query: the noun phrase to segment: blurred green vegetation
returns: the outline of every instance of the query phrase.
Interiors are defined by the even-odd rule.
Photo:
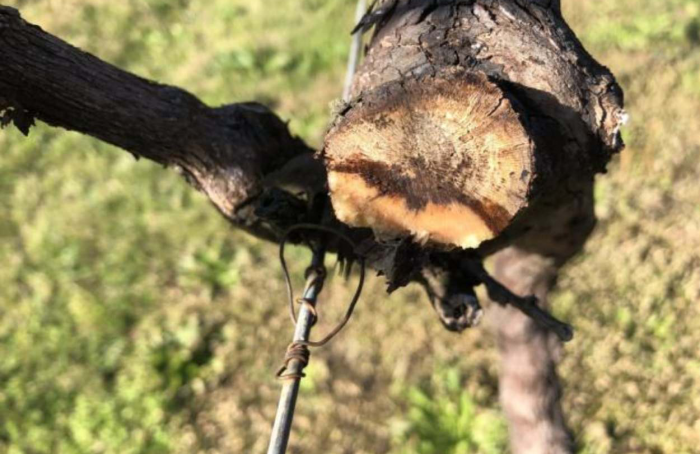
[[[51,453],[264,452],[280,385],[272,378],[292,331],[284,309],[275,249],[231,229],[202,196],[189,189],[176,175],[91,139],[40,125],[26,138],[10,128],[0,134],[0,453]],[[567,411],[584,453],[700,453],[700,307],[700,136],[697,132],[700,103],[700,8],[699,0],[564,0],[565,15],[590,51],[614,71],[624,88],[632,123],[623,131],[629,147],[599,181],[596,197],[600,224],[584,255],[562,276],[554,310],[577,327],[577,338],[566,347],[562,367]],[[318,145],[328,118],[328,104],[340,94],[354,6],[353,0],[210,0],[204,3],[185,0],[6,0],[2,3],[18,7],[27,20],[117,65],[141,75],[186,88],[213,105],[255,99],[273,106],[307,141]],[[315,352],[302,392],[290,452],[367,453],[495,453],[504,450],[504,424],[498,413],[493,342],[483,328],[457,336],[443,331],[418,289],[410,288],[386,298],[379,279],[372,281],[348,330],[330,346]],[[348,297],[348,285],[337,279],[327,287],[322,325],[328,325],[344,310],[331,302]],[[298,276],[308,256],[296,250],[289,255]]]
[[[460,370],[455,367],[445,369],[436,369],[427,384],[398,387],[404,389],[395,398],[407,401],[409,409],[404,418],[397,421],[394,428],[396,445],[400,447],[395,452],[409,454],[467,454],[475,452],[486,454],[501,454],[506,450],[507,428],[504,421],[492,410],[481,410],[468,392],[463,389]]]

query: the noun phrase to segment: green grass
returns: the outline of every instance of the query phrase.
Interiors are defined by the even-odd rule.
[[[461,372],[457,367],[435,370],[428,383],[420,385],[404,386],[402,392],[396,394],[396,398],[405,401],[409,408],[405,416],[395,421],[394,440],[397,446],[396,453],[437,454],[467,454],[475,452],[486,454],[501,454],[506,449],[507,431],[505,421],[492,410],[484,410],[463,387]]]
[[[170,172],[87,138],[39,125],[27,139],[11,128],[0,133],[0,453],[57,453],[264,452],[279,388],[273,377],[291,334],[274,246],[259,242],[230,228],[205,199]],[[700,311],[697,302],[700,297],[700,137],[697,132],[700,103],[699,2],[695,0],[567,1],[564,13],[591,52],[614,71],[624,88],[632,122],[623,131],[629,147],[599,181],[596,195],[599,226],[584,255],[567,269],[553,304],[558,315],[574,323],[578,336],[566,347],[562,366],[567,411],[584,453],[700,453]],[[311,144],[320,143],[332,100],[340,95],[354,0],[287,0],[283,1],[59,0],[38,2],[13,0],[28,20],[109,61],[141,75],[185,87],[212,105],[257,99],[272,106]],[[381,280],[372,278],[351,325],[333,344],[315,352],[302,390],[290,452],[495,453],[504,449],[503,420],[498,416],[495,351],[485,327],[457,336],[443,330],[418,288],[410,288],[386,298]],[[328,285],[319,333],[341,315],[351,285],[337,279]],[[290,250],[294,273],[300,276],[308,254]]]

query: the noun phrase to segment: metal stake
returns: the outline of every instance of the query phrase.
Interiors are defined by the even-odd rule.
[[[362,30],[358,30],[352,35],[351,48],[349,54],[346,75],[342,97],[343,101],[348,102],[350,99],[350,90],[352,85],[352,81],[357,68],[361,53],[362,38],[363,32]],[[365,0],[358,0],[355,15],[355,24],[358,24],[362,19],[366,12]]]
[[[304,364],[301,360],[291,359],[287,365],[288,373],[297,375],[299,378],[290,378],[285,380],[283,385],[267,453],[272,454],[284,454],[289,440],[293,416],[301,379],[301,374]],[[310,265],[303,297],[308,303],[315,306],[318,295],[322,288],[323,281],[318,272],[324,272],[324,258],[325,252],[322,247],[314,252],[311,267]],[[311,328],[314,321],[314,315],[306,304],[302,304],[299,310],[294,334],[293,341],[308,341]]]

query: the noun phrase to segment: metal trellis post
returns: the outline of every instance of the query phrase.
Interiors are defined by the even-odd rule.
[[[302,371],[306,364],[304,360],[292,357],[286,364],[286,376],[278,405],[276,417],[273,426],[267,454],[284,454],[289,440],[295,405],[302,376]],[[313,309],[323,285],[323,280],[325,276],[324,259],[324,250],[319,250],[314,252],[312,263],[308,270],[306,285],[303,296],[304,303],[299,310],[292,345],[296,342],[309,340],[310,331],[315,319]]]

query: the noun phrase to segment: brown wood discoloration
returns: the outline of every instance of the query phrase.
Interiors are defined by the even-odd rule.
[[[404,86],[414,80],[439,79],[440,74],[460,72],[485,77],[514,107],[532,145],[532,171],[526,201],[498,235],[490,236],[475,222],[472,231],[485,234],[475,253],[483,257],[495,255],[495,277],[519,295],[536,294],[544,304],[561,266],[580,250],[595,223],[592,207],[592,189],[595,174],[604,170],[612,155],[624,147],[619,132],[625,117],[622,92],[609,70],[592,59],[564,21],[557,0],[469,0],[465,2],[433,0],[380,0],[375,9],[384,13],[371,18],[375,28],[365,60],[353,82],[352,92],[355,99],[342,111],[330,132],[330,140],[336,140],[333,134],[352,135],[348,130],[355,127],[358,137],[365,136],[366,126],[352,118],[365,118],[365,98],[390,86]],[[512,451],[517,454],[573,454],[572,438],[566,427],[560,403],[560,386],[555,370],[557,340],[513,307],[492,307],[491,311],[503,364],[499,378],[501,399],[511,430]],[[453,251],[445,258],[433,250],[423,261],[424,283],[429,281],[429,298],[450,302],[471,294],[469,278],[460,268],[460,251]],[[362,203],[344,204],[347,219],[360,219],[374,206],[360,197]],[[346,195],[367,190],[353,179],[342,192]],[[350,144],[348,154],[356,152],[362,139],[349,140],[339,135]],[[413,224],[414,220],[400,215],[411,211],[408,203],[395,214]],[[404,162],[405,154],[398,156],[392,156],[391,161]],[[467,326],[448,314],[461,330]],[[443,220],[456,214],[439,213]],[[332,171],[333,160],[326,160],[327,168]],[[342,134],[337,132],[338,125],[346,125]],[[471,251],[462,251],[461,259],[468,257]],[[387,187],[384,181],[371,187]],[[342,191],[333,193],[334,203]],[[501,166],[501,160],[493,159],[494,165]],[[431,90],[423,84],[420,91]],[[364,173],[356,169],[354,177]],[[421,130],[412,133],[429,135]]]
[[[352,92],[356,96],[390,82],[426,74],[433,74],[445,68],[460,68],[485,75],[529,105],[528,115],[554,118],[576,143],[582,162],[592,171],[602,170],[612,154],[621,148],[619,128],[622,117],[622,92],[609,70],[597,62],[588,54],[564,20],[554,2],[513,0],[482,0],[461,2],[432,0],[384,0],[379,4],[396,4],[381,21],[370,44],[367,56],[355,80]]]
[[[510,222],[512,215],[504,208],[488,199],[481,200],[471,196],[446,183],[448,176],[440,180],[425,178],[422,174],[412,175],[404,175],[405,169],[399,166],[374,161],[349,160],[332,166],[330,187],[345,187],[346,183],[342,183],[336,180],[344,178],[351,179],[353,175],[359,177],[364,181],[349,183],[353,193],[370,192],[372,196],[367,196],[369,203],[375,203],[377,197],[391,199],[401,203],[402,207],[396,206],[397,210],[401,209],[417,214],[425,211],[428,206],[460,206],[480,218],[490,232],[503,230]],[[419,159],[414,164],[416,168],[423,169],[427,166]]]
[[[536,293],[544,301],[560,267],[580,249],[595,223],[592,207],[593,178],[623,146],[618,132],[623,121],[622,93],[612,74],[585,51],[562,17],[557,0],[379,0],[371,23],[376,26],[364,62],[353,80],[353,101],[342,108],[327,135],[322,162],[314,160],[310,148],[289,133],[286,124],[261,104],[242,102],[212,109],[182,89],[151,82],[107,64],[22,20],[16,9],[0,6],[0,126],[11,122],[26,134],[36,118],[57,127],[78,131],[180,171],[235,225],[266,239],[277,240],[292,223],[309,222],[341,229],[361,245],[355,252],[366,257],[368,265],[385,274],[390,292],[415,280],[430,285],[429,299],[441,301],[443,323],[458,331],[471,324],[469,317],[460,316],[460,305],[475,299],[472,287],[478,283],[459,264],[496,254],[496,277],[518,294]],[[499,347],[502,355],[501,398],[513,435],[514,454],[566,454],[574,452],[559,404],[559,392],[549,334],[513,308],[495,309]],[[330,188],[334,212],[326,200]]]
[[[386,230],[407,236],[418,225],[427,260],[413,262],[413,268],[431,263],[430,252],[435,245],[476,247],[483,257],[506,247],[522,233],[548,224],[547,209],[576,197],[571,180],[590,178],[621,145],[617,134],[621,116],[621,93],[610,73],[584,51],[552,4],[503,0],[457,2],[437,0],[388,0],[395,3],[380,20],[353,87],[355,97],[334,122],[328,137],[325,157],[340,150],[342,159],[326,159],[329,170],[338,169],[330,183],[359,177],[354,201],[341,217],[366,225],[366,214],[355,209],[372,197],[399,221]],[[182,89],[148,81],[109,65],[26,23],[13,8],[0,7],[0,108],[25,132],[35,118],[59,127],[82,132],[182,172],[232,223],[264,238],[275,239],[292,223],[325,220],[340,228],[328,205],[309,203],[327,196],[325,168],[311,158],[310,149],[290,134],[285,123],[260,104],[246,103],[210,108]],[[398,179],[384,177],[398,168],[377,158],[378,153],[351,130],[359,124],[386,142],[397,132],[403,142],[384,144],[388,151],[414,150],[412,159],[405,161]],[[392,249],[379,246],[389,254],[369,264],[384,269],[405,269],[403,264],[385,265]],[[470,149],[502,149],[505,157],[471,154]],[[351,158],[355,149],[338,145],[364,142],[362,159]],[[482,108],[466,115],[467,100],[481,100]],[[367,240],[368,229],[348,229],[358,241]],[[353,121],[369,115],[376,119],[371,125]],[[433,178],[418,180],[426,167]],[[423,126],[414,130],[400,127],[400,123]],[[484,123],[468,123],[480,115]],[[421,271],[417,268],[406,271],[411,276]]]
[[[376,188],[367,185],[363,179],[351,174],[336,173],[329,176],[331,187],[351,186],[354,190],[335,197],[335,212],[340,219],[358,226],[381,226],[382,230],[374,230],[380,240],[389,240],[402,233],[412,235],[415,241],[424,244],[430,241],[456,245],[465,248],[478,246],[481,239],[492,234],[490,228],[474,210],[457,203],[439,204],[429,202],[419,210],[409,209],[402,198],[390,195],[381,195]],[[456,218],[460,223],[453,222]],[[371,203],[371,207],[365,206]]]
[[[387,12],[376,20],[375,32],[351,90],[354,98],[337,117],[326,138],[323,156],[329,173],[331,196],[337,217],[353,226],[371,226],[379,238],[409,235],[435,246],[478,248],[482,254],[493,253],[541,222],[549,222],[537,206],[544,203],[553,208],[576,196],[561,190],[574,179],[590,179],[594,173],[603,170],[611,156],[623,146],[618,132],[624,117],[621,91],[610,72],[590,57],[565,23],[556,5],[508,0],[458,2],[430,0],[384,0],[376,8]],[[451,209],[426,212],[429,203]],[[426,222],[433,214],[441,218]],[[448,222],[446,214],[457,216]]]
[[[473,248],[498,235],[528,203],[535,172],[534,146],[516,110],[500,89],[483,76],[469,73],[453,73],[442,76],[406,80],[399,84],[390,84],[365,94],[336,123],[327,136],[324,157],[329,174],[329,184],[335,213],[341,221],[354,226],[371,227],[380,238],[412,234],[419,242]]]

